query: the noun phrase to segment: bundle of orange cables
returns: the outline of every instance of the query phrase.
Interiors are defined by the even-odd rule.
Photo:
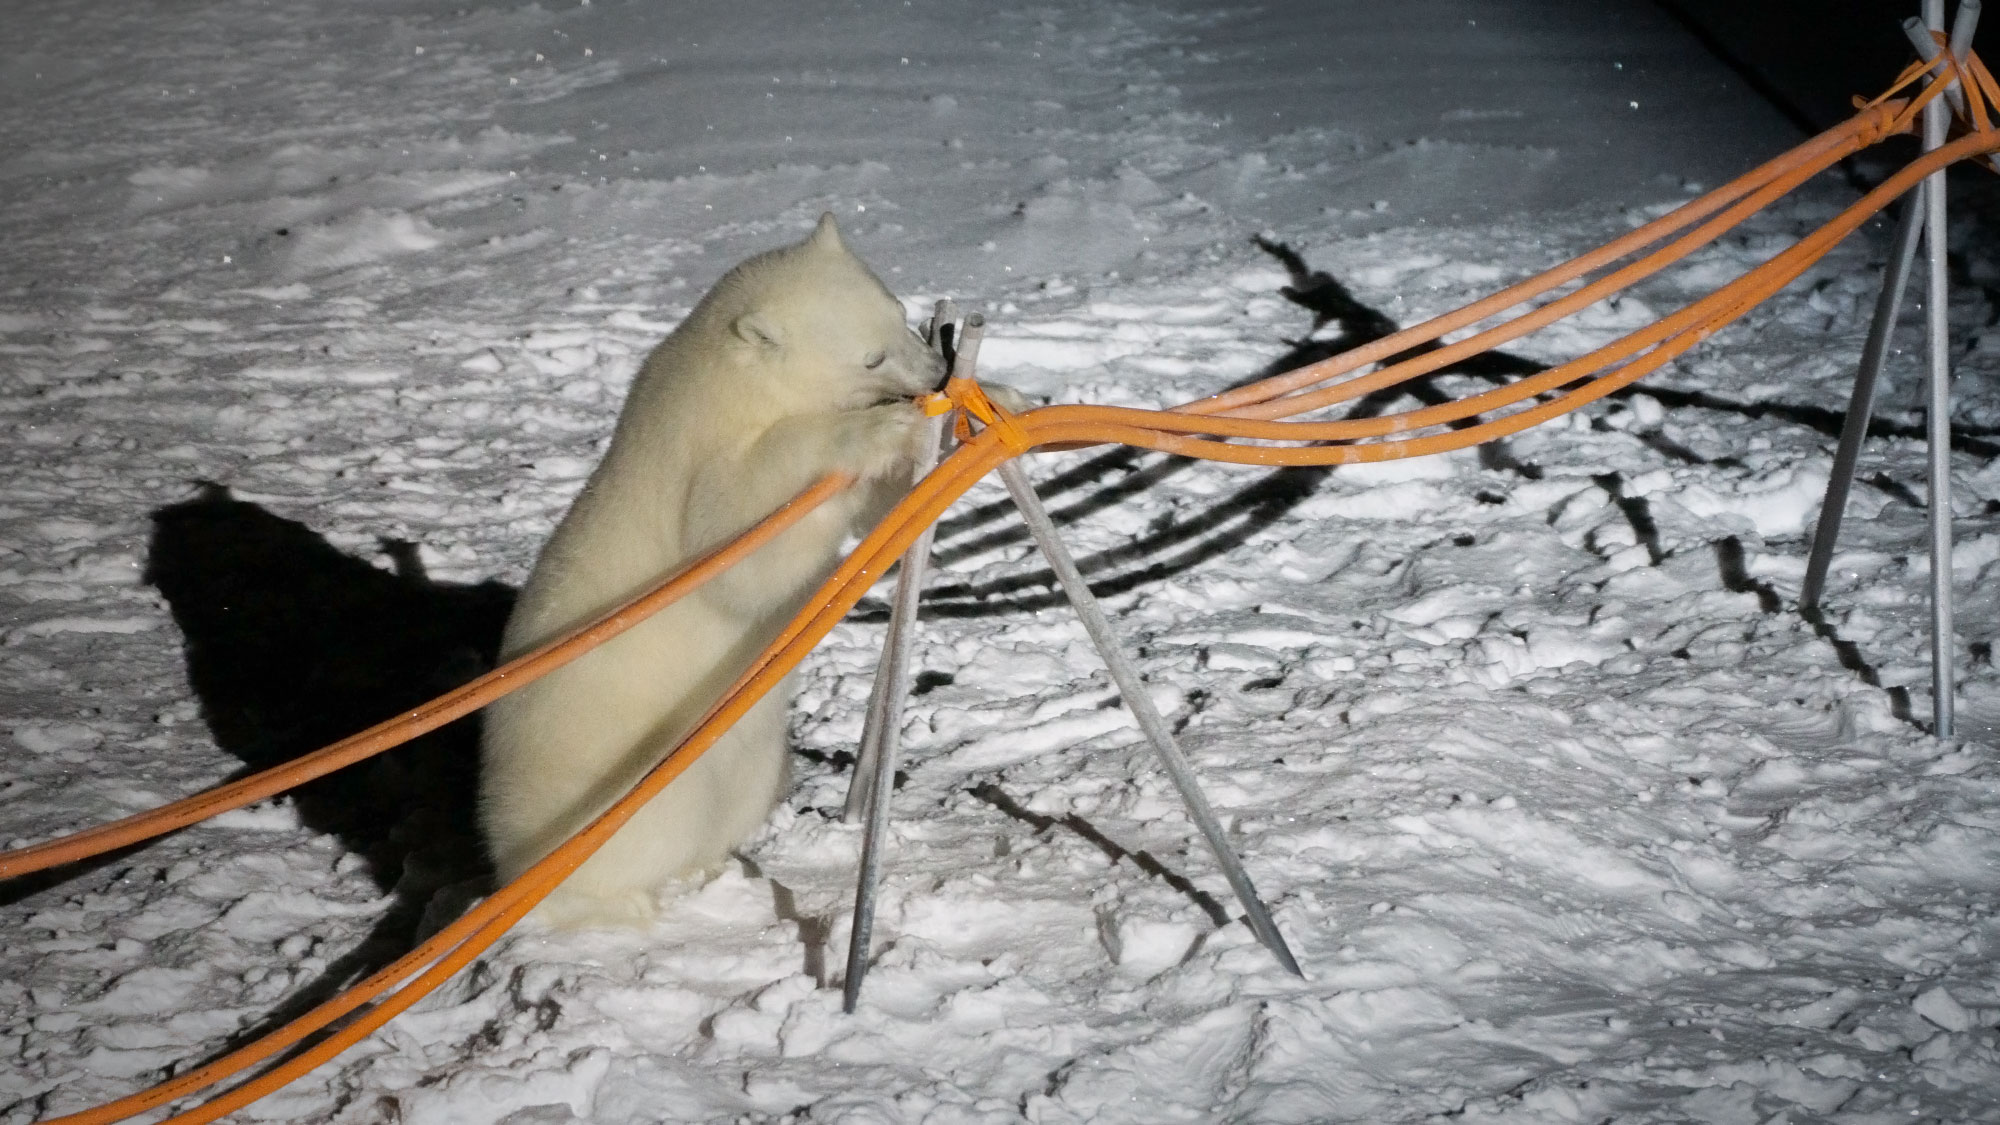
[[[920,534],[963,493],[1004,461],[1038,447],[1114,443],[1240,464],[1303,466],[1389,460],[1457,449],[1500,438],[1580,408],[1656,370],[1778,291],[1922,178],[1957,161],[2000,150],[1989,116],[2000,89],[1977,58],[1941,51],[1933,61],[1910,66],[1889,91],[1862,106],[1854,117],[1739,178],[1591,252],[1459,309],[1316,364],[1165,411],[1061,404],[1012,415],[990,403],[970,380],[953,380],[942,401],[984,423],[960,426],[966,440],[875,527],[679,746],[607,812],[525,873],[419,947],[360,983],[253,1043],[146,1090],[54,1121],[83,1125],[117,1121],[184,1098],[320,1035],[316,1041],[251,1078],[167,1120],[174,1123],[209,1122],[283,1086],[362,1039],[478,956],[690,764],[811,650]],[[1964,135],[1914,160],[1820,228],[1721,289],[1587,354],[1491,391],[1404,412],[1353,420],[1284,421],[1413,380],[1537,330],[1643,280],[1707,245],[1821,171],[1888,136],[1909,131],[1918,110],[1954,83],[1962,90]],[[615,636],[753,551],[849,483],[830,476],[820,480],[754,528],[596,622],[404,715],[281,766],[152,811],[60,839],[0,854],[0,879],[22,875],[136,843],[278,793],[381,752],[468,713]],[[1579,283],[1553,300],[1456,341],[1357,375],[1364,369]],[[1905,98],[1896,95],[1922,80],[1924,88]]]

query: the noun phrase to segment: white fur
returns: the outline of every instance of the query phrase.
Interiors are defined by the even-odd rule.
[[[630,390],[608,451],[541,555],[507,625],[502,657],[512,657],[583,623],[755,522],[820,475],[841,468],[863,480],[721,577],[604,646],[488,708],[482,748],[481,819],[499,878],[512,879],[601,812],[666,755],[831,570],[839,545],[905,488],[923,420],[910,398],[939,383],[941,362],[906,326],[898,301],[844,244],[829,214],[806,241],[754,257],[729,272],[649,358]],[[786,690],[773,691],[562,884],[541,909],[550,920],[586,924],[649,919],[662,884],[711,871],[764,820],[787,786]]]

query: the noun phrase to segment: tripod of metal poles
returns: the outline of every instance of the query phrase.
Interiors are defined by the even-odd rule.
[[[901,715],[910,690],[909,651],[921,588],[931,553],[932,529],[926,529],[901,560],[890,618],[845,811],[847,821],[863,821],[863,845],[843,990],[843,1010],[854,1012],[871,954],[873,921],[895,771],[900,749]],[[1164,717],[1160,715],[1018,461],[1009,460],[998,470],[1030,533],[1049,564],[1137,722],[1174,785],[1244,909],[1251,929],[1288,972],[1303,975],[1197,782]],[[972,379],[983,332],[983,317],[968,316],[955,342],[949,339],[955,314],[949,302],[941,301],[926,328],[926,339],[950,354],[953,377]],[[932,418],[928,449],[917,468],[919,478],[934,466],[942,446],[946,417]]]
[[[1801,608],[1809,613],[1818,609],[1860,452],[1872,417],[1878,381],[1919,244],[1924,246],[1927,283],[1925,301],[1928,373],[1927,416],[1931,634],[1933,682],[1933,734],[1942,740],[1953,736],[1955,683],[1952,572],[1952,515],[1950,499],[1950,376],[1946,255],[1946,173],[1941,169],[1905,198],[1893,249],[1860,361],[1842,433],[1815,532],[1800,597]],[[1964,95],[1954,80],[1944,96],[1924,107],[1922,140],[1925,152],[1944,145],[1953,107],[1964,108]],[[1944,0],[1924,0],[1924,18],[1907,20],[1903,28],[1926,63],[1941,51],[1931,32],[1945,30]],[[1980,0],[1960,0],[1947,47],[1958,60],[1968,53],[1980,12]]]

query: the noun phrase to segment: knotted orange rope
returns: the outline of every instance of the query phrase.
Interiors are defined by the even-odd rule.
[[[975,379],[955,375],[948,379],[943,390],[926,396],[919,401],[926,415],[933,417],[951,411],[957,411],[954,427],[955,438],[962,443],[970,440],[973,432],[969,422],[975,418],[986,428],[996,430],[1002,444],[1015,455],[1028,452],[1033,446],[1010,411],[991,400]]]

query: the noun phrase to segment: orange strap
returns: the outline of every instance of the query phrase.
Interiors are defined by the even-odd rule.
[[[1917,61],[1906,67],[1889,89],[1873,99],[1865,101],[1858,96],[1853,100],[1857,108],[1868,109],[1884,103],[1893,96],[1928,75],[1924,89],[1896,114],[1896,131],[1911,127],[1916,115],[1933,99],[1942,95],[1955,81],[1964,98],[1964,111],[1955,115],[1958,123],[1971,132],[1984,133],[1993,129],[1988,106],[2000,102],[2000,90],[1976,53],[1968,51],[1965,59],[1959,60],[1951,53],[1948,34],[1932,30],[1930,34],[1939,50],[1929,62]]]
[[[959,412],[955,427],[955,435],[961,443],[971,440],[972,434],[968,419],[975,418],[987,428],[996,431],[1002,444],[1015,456],[1032,449],[1032,444],[1020,427],[1016,416],[989,398],[975,379],[954,375],[948,379],[943,391],[932,394],[919,401],[928,416],[934,416],[955,408]]]

